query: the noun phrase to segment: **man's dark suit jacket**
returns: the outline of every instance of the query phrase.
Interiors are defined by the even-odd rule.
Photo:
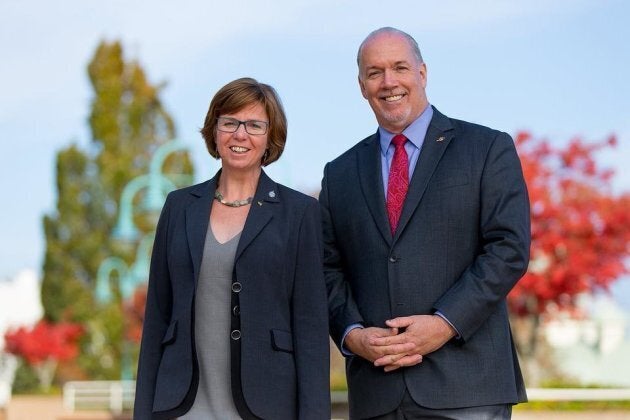
[[[237,248],[233,276],[233,286],[237,281],[242,287],[239,293],[232,292],[232,305],[240,305],[240,311],[232,311],[232,329],[240,329],[241,338],[237,340],[217,335],[216,340],[231,340],[233,396],[240,414],[245,418],[286,419],[330,419],[330,411],[327,300],[322,270],[321,225],[317,200],[274,183],[263,171]],[[194,322],[212,322],[212,319],[194,320],[194,299],[212,203],[219,175],[206,182],[169,194],[158,223],[153,251],[138,372],[134,418],[139,420],[177,417],[189,410],[196,394],[198,379],[194,334]]]
[[[371,417],[393,411],[400,403],[406,387],[416,403],[429,408],[456,408],[526,401],[524,386],[511,335],[506,305],[506,295],[527,269],[530,242],[529,203],[519,159],[510,135],[473,124],[448,118],[435,109],[409,188],[396,234],[391,235],[386,213],[378,133],[365,139],[335,160],[326,165],[320,198],[324,236],[324,265],[328,291],[331,335],[339,346],[346,327],[354,323],[385,328],[385,321],[395,317],[440,312],[454,325],[461,336],[425,357],[420,364],[388,373],[357,356],[346,359],[351,418]]]

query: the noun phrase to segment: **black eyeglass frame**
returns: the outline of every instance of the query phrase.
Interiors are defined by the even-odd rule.
[[[217,130],[228,133],[233,133],[237,132],[241,125],[243,125],[247,133],[251,135],[262,135],[266,134],[269,128],[269,122],[257,120],[248,120],[242,121],[235,118],[229,117],[217,117]],[[221,126],[220,121],[222,120],[232,122],[237,124],[235,130],[227,130],[220,128]],[[264,130],[261,134],[257,132],[255,133],[250,132],[251,126],[247,125],[253,123],[260,124],[264,126]]]

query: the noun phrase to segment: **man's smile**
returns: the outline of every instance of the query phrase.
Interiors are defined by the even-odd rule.
[[[385,96],[383,99],[387,102],[394,102],[398,101],[404,97],[406,95],[402,94],[399,94],[395,95]]]

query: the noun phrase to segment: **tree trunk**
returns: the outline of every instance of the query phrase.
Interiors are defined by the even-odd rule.
[[[40,384],[40,388],[45,392],[47,392],[50,390],[52,382],[54,378],[55,372],[57,365],[57,361],[53,359],[49,358],[44,361],[40,363],[33,366],[33,368],[38,378]]]

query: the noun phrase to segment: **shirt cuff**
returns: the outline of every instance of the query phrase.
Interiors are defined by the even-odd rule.
[[[446,316],[439,311],[437,311],[433,314],[440,317],[448,323],[453,329],[456,333],[456,337],[453,338],[457,339],[461,339],[461,335],[455,326],[450,322]]]
[[[360,323],[356,323],[348,326],[345,331],[343,335],[341,340],[341,344],[340,348],[341,352],[344,356],[354,356],[354,354],[345,347],[345,339],[349,332],[354,329],[359,328],[364,328],[363,325],[359,324]]]

